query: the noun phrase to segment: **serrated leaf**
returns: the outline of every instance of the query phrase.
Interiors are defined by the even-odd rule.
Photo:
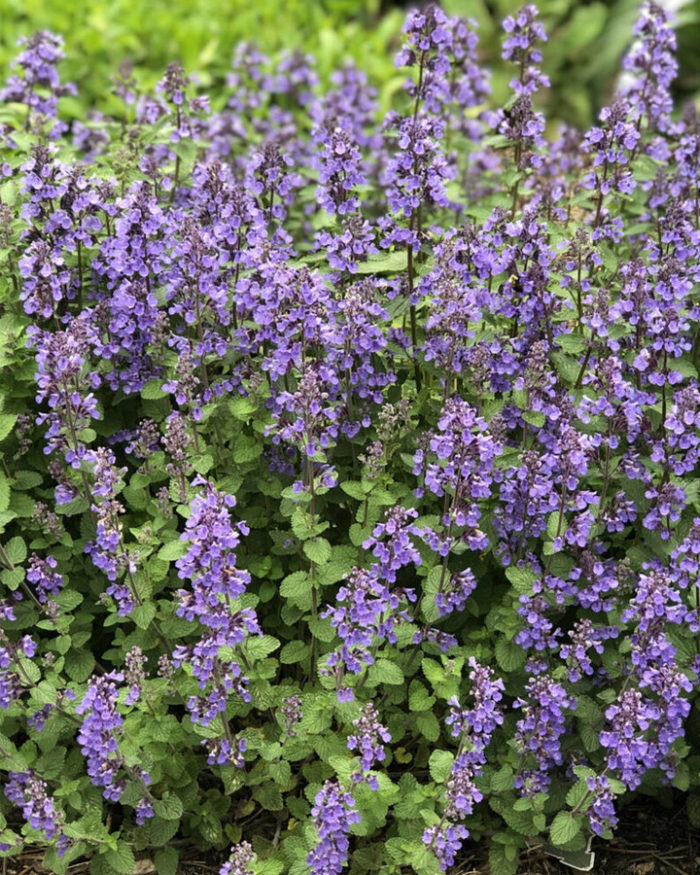
[[[454,759],[454,755],[448,751],[436,750],[431,753],[429,761],[429,767],[431,778],[437,783],[444,783],[450,773]]]
[[[313,583],[307,571],[296,571],[284,578],[280,585],[280,595],[284,598],[290,599],[293,603],[298,604],[302,607],[309,607],[311,603],[311,594],[313,587]]]
[[[169,541],[160,548],[157,555],[159,559],[167,561],[174,561],[184,556],[188,549],[188,544],[184,541],[178,538]]]
[[[27,546],[24,542],[24,538],[20,538],[19,536],[12,538],[4,545],[7,557],[13,565],[21,565],[27,557]]]
[[[154,862],[158,875],[177,875],[179,860],[179,853],[173,846],[155,851]]]
[[[77,649],[73,649],[66,654],[65,661],[65,669],[70,678],[75,681],[82,682],[88,679],[94,668],[95,664],[94,656],[89,651]]]
[[[165,820],[157,816],[147,821],[145,827],[150,843],[157,846],[162,846],[167,844],[177,832],[179,828],[179,820]]]
[[[276,784],[271,781],[268,781],[253,788],[252,795],[266,811],[278,811],[284,808],[280,791]]]
[[[279,661],[283,664],[294,664],[302,661],[310,654],[310,645],[300,640],[296,640],[286,643],[280,652]]]
[[[27,470],[20,470],[15,472],[14,473],[14,479],[13,488],[21,491],[31,489],[41,484],[42,482],[42,476],[38,472]]]
[[[494,840],[489,851],[489,872],[493,875],[514,875],[518,867],[518,854],[512,855],[507,854],[508,849],[512,846],[499,843]]]
[[[12,570],[3,570],[0,574],[0,580],[9,590],[16,590],[21,584],[25,577],[25,569],[22,567],[16,567]]]
[[[260,457],[263,451],[263,446],[262,442],[252,437],[246,436],[239,436],[235,443],[233,451],[233,461],[237,464],[243,464],[251,462]]]
[[[280,640],[268,635],[262,636],[252,636],[247,638],[245,646],[246,652],[250,659],[254,661],[263,659],[280,647]]]
[[[278,761],[269,763],[267,767],[268,773],[278,786],[284,787],[289,783],[291,776],[291,768],[289,763],[285,760],[280,760]]]
[[[121,875],[133,875],[135,867],[135,860],[133,852],[130,846],[126,842],[119,840],[115,849],[109,849],[104,856],[109,864],[115,872],[121,873]]]
[[[10,500],[10,485],[8,480],[4,473],[0,471],[0,512],[4,512],[9,508]]]
[[[163,390],[163,382],[160,380],[152,380],[143,387],[141,391],[141,397],[145,400],[158,400],[167,397],[169,393]]]
[[[435,714],[431,711],[426,711],[415,716],[415,722],[419,732],[425,739],[431,742],[437,741],[440,735],[440,725]]]
[[[564,335],[561,335],[556,338],[556,343],[564,352],[571,353],[578,353],[582,352],[586,345],[586,340],[583,336],[576,334],[568,334]]]
[[[154,811],[156,815],[164,820],[174,820],[179,821],[182,816],[183,810],[183,805],[181,799],[176,795],[166,791],[163,795],[162,799],[158,800],[154,800],[153,805]]]
[[[505,792],[513,788],[513,769],[509,766],[503,766],[491,776],[491,789],[497,792]]]
[[[370,667],[368,680],[371,685],[376,685],[380,683],[384,683],[392,685],[402,684],[404,681],[404,675],[399,666],[387,659],[380,658]]]
[[[22,656],[18,661],[22,674],[33,684],[38,684],[41,678],[41,669],[30,659]]]
[[[4,440],[11,432],[16,422],[17,418],[17,414],[10,414],[4,413],[0,415],[0,441]]]
[[[90,861],[90,871],[91,875],[121,875],[111,865],[105,853],[98,853],[93,856]]]
[[[552,843],[556,846],[561,846],[565,845],[578,835],[581,829],[581,819],[575,817],[568,811],[561,811],[555,817],[550,827],[550,836]]]
[[[242,421],[247,421],[257,409],[257,404],[249,397],[243,396],[239,396],[229,401],[229,408],[234,417]]]
[[[514,671],[523,667],[526,661],[526,656],[522,648],[512,641],[499,637],[496,642],[495,647],[496,658],[501,669],[506,672]]]
[[[329,561],[331,556],[331,547],[329,543],[325,538],[318,537],[314,539],[305,541],[303,545],[303,550],[306,556],[313,562],[318,565],[323,565]]]
[[[426,687],[419,681],[412,680],[409,689],[409,707],[411,711],[424,711],[430,709],[435,702],[435,697],[429,694]]]
[[[151,602],[147,602],[135,606],[131,613],[131,616],[135,624],[142,629],[147,629],[150,624],[153,620],[157,611],[155,604]]]
[[[340,483],[340,488],[348,495],[352,498],[358,501],[364,501],[367,496],[367,494],[363,488],[361,483],[357,481],[347,481]]]
[[[383,253],[379,255],[371,255],[367,260],[357,264],[357,274],[392,273],[401,272],[407,269],[407,252],[402,249],[398,251]]]
[[[568,791],[566,797],[566,804],[572,808],[576,808],[589,793],[589,791],[586,780],[583,779],[576,782]],[[585,809],[581,808],[582,812]]]
[[[532,591],[532,586],[536,578],[535,572],[530,569],[516,566],[511,566],[506,569],[506,576],[516,592],[520,594],[529,593]]]

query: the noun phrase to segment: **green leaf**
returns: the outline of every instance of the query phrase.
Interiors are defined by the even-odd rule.
[[[553,352],[551,357],[557,371],[567,383],[574,384],[578,378],[580,367],[577,361],[572,357],[560,352]]]
[[[279,659],[281,664],[294,664],[302,661],[307,658],[310,652],[310,645],[298,640],[286,643],[280,653]]]
[[[265,635],[263,636],[249,636],[246,640],[245,648],[249,658],[255,661],[263,659],[280,647],[280,641],[272,636]]]
[[[0,472],[0,512],[4,512],[8,509],[10,502],[10,487],[9,482],[4,473]]]
[[[161,800],[155,800],[153,804],[154,811],[156,815],[164,820],[175,820],[179,821],[182,816],[183,810],[183,805],[181,799],[174,794],[166,791]]]
[[[491,788],[496,792],[505,792],[513,789],[513,771],[511,767],[504,765],[498,771],[494,773],[491,779]]]
[[[135,860],[133,852],[129,844],[124,841],[119,840],[115,849],[108,850],[104,856],[109,865],[113,868],[115,872],[122,873],[122,875],[133,875],[135,867]]]
[[[514,875],[518,868],[518,852],[513,855],[507,853],[512,845],[498,843],[495,836],[489,852],[489,872],[493,875]]]
[[[65,669],[70,678],[75,681],[82,682],[88,679],[94,668],[95,664],[94,656],[88,651],[77,649],[73,649],[67,653],[65,660]]]
[[[311,594],[313,587],[313,583],[307,571],[298,571],[286,576],[280,585],[280,595],[303,608],[308,608],[311,604]]]
[[[42,476],[38,472],[27,470],[19,470],[14,473],[14,481],[13,488],[19,490],[28,490],[34,488],[42,483]]]
[[[179,853],[174,847],[168,847],[155,852],[154,860],[156,871],[159,875],[177,875],[179,860]]]
[[[404,684],[404,676],[403,672],[399,666],[387,659],[380,658],[369,668],[369,681],[371,685],[376,685],[380,683],[384,683],[392,685]]]
[[[340,488],[348,495],[352,498],[358,501],[364,501],[367,495],[360,482],[354,481],[347,481],[340,484]]]
[[[17,415],[4,413],[5,414],[0,414],[0,441],[5,439],[9,435],[13,428],[17,419]]]
[[[251,462],[260,457],[263,451],[263,442],[251,436],[241,436],[236,440],[233,452],[233,461],[237,464],[243,464]]]
[[[63,613],[70,613],[79,605],[83,602],[83,596],[74,590],[65,588],[54,597],[54,599]]]
[[[496,658],[501,669],[506,672],[514,671],[523,667],[526,661],[526,656],[522,648],[513,642],[501,637],[496,640],[495,649]]]
[[[528,423],[539,428],[544,427],[546,420],[545,414],[539,411],[525,410],[522,415],[522,418]]]
[[[303,550],[306,556],[313,562],[318,565],[322,565],[328,562],[331,556],[331,547],[328,541],[324,538],[319,537],[312,540],[305,541],[303,545]]]
[[[252,795],[266,811],[278,811],[284,808],[280,791],[276,784],[270,781],[264,783],[253,788]]]
[[[163,380],[152,380],[143,387],[141,391],[141,397],[145,400],[158,400],[167,397],[169,393],[163,390]]]
[[[578,835],[581,829],[581,819],[575,817],[568,811],[562,811],[557,814],[552,823],[550,829],[550,836],[552,843],[556,846],[561,846],[565,845]]]
[[[168,845],[167,844],[177,832],[179,828],[179,820],[166,820],[157,816],[147,821],[145,828],[151,844],[158,846]]]
[[[262,860],[256,859],[253,864],[253,870],[256,875],[280,875],[284,868],[284,864],[282,860],[278,860],[269,858],[268,859]]]
[[[250,397],[238,396],[229,402],[229,408],[234,417],[242,421],[247,421],[257,409],[257,404]]]
[[[110,863],[105,852],[96,854],[90,859],[90,871],[91,875],[119,875],[118,871],[113,868]]]
[[[160,548],[157,555],[159,559],[167,561],[173,561],[184,556],[188,549],[188,544],[184,541],[177,538],[169,541]]]
[[[426,711],[416,715],[415,720],[417,728],[426,740],[433,742],[437,741],[440,735],[440,725],[435,714],[431,711]]]
[[[536,574],[530,569],[521,567],[511,566],[506,569],[506,576],[518,594],[529,593],[532,591],[532,586],[536,578]]]
[[[288,785],[291,777],[291,768],[289,763],[285,760],[281,760],[276,762],[270,762],[267,768],[268,773],[278,786],[285,788]]]
[[[11,562],[15,565],[20,565],[27,558],[27,548],[23,538],[17,536],[10,539],[4,546],[5,551]]]
[[[371,256],[364,262],[358,263],[357,268],[357,274],[392,273],[403,272],[407,267],[407,255],[406,250],[402,250]]]
[[[429,763],[429,767],[431,778],[438,783],[443,783],[449,775],[454,759],[453,755],[450,751],[434,750],[430,756]]]
[[[21,584],[25,577],[25,571],[23,567],[15,567],[12,571],[4,570],[0,573],[0,581],[7,587],[12,590],[16,590]]]
[[[20,667],[23,675],[33,684],[38,684],[41,678],[41,670],[33,661],[25,657],[21,657],[18,661]]]
[[[583,799],[590,793],[585,778],[576,782],[568,791],[566,797],[566,802],[571,808],[575,808],[581,804]],[[582,808],[578,810],[585,810]]]
[[[562,335],[556,338],[556,344],[565,352],[574,354],[582,352],[586,345],[586,340],[583,336],[576,334],[568,334],[566,335]]]
[[[147,629],[154,618],[156,614],[157,610],[156,606],[151,601],[135,606],[131,614],[131,616],[135,624],[141,629]]]
[[[409,689],[409,707],[411,711],[424,711],[430,709],[435,702],[435,697],[429,694],[426,687],[419,681],[412,680]]]

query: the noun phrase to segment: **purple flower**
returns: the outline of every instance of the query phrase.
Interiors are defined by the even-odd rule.
[[[285,723],[285,732],[287,737],[295,737],[297,733],[295,728],[302,718],[302,702],[301,698],[297,693],[282,699],[281,713]]]
[[[118,802],[126,786],[126,779],[118,777],[125,764],[125,760],[118,750],[118,735],[123,723],[122,718],[116,708],[118,693],[116,683],[123,680],[123,674],[113,672],[107,675],[91,678],[85,696],[75,709],[78,715],[85,715],[77,738],[83,755],[87,761],[87,771],[91,781],[95,786],[103,787],[103,798]]]
[[[463,842],[469,835],[468,830],[463,825],[450,822],[429,827],[424,830],[422,838],[424,844],[433,849],[438,860],[441,871],[446,871],[450,866],[454,865],[456,853],[461,849]]]
[[[422,841],[433,849],[443,871],[454,862],[454,856],[461,847],[463,839],[469,836],[468,830],[458,822],[473,812],[473,806],[483,799],[483,795],[476,785],[474,780],[481,774],[486,760],[484,752],[496,728],[504,723],[504,717],[499,702],[503,699],[504,684],[500,678],[494,679],[492,668],[481,666],[472,656],[469,661],[470,670],[469,677],[472,682],[473,707],[469,709],[462,708],[455,696],[450,701],[450,712],[445,721],[451,728],[452,737],[460,739],[459,749],[452,765],[446,784],[444,815],[438,825],[425,830]]]
[[[29,560],[30,566],[27,572],[27,580],[34,585],[38,599],[42,605],[47,605],[48,597],[57,595],[65,583],[60,573],[56,572],[57,560],[50,555],[43,559],[33,553]]]
[[[250,579],[249,573],[237,567],[235,551],[240,542],[240,535],[249,533],[245,522],[233,523],[230,511],[236,504],[234,496],[219,492],[211,482],[196,477],[193,485],[202,485],[202,489],[192,502],[190,515],[181,539],[189,544],[187,553],[176,562],[180,579],[192,581],[192,591],[179,590],[176,614],[192,622],[196,620],[204,627],[197,642],[191,645],[178,645],[172,656],[176,667],[189,665],[203,695],[189,697],[187,704],[192,720],[206,727],[220,714],[225,722],[226,701],[231,693],[236,693],[245,701],[251,701],[246,688],[247,682],[237,661],[220,655],[220,648],[236,648],[250,635],[262,635],[255,612],[249,608],[236,609],[232,603],[243,594]]]
[[[370,647],[376,642],[397,643],[395,628],[400,623],[412,622],[408,612],[401,606],[407,601],[416,601],[414,590],[396,588],[391,590],[379,575],[380,564],[376,564],[369,570],[355,568],[346,577],[336,596],[336,606],[329,606],[321,613],[321,617],[329,617],[343,643],[339,649],[331,653],[327,661],[328,668],[335,671],[340,679],[344,670],[358,675],[375,661]],[[352,701],[352,691],[343,686],[338,686],[338,697],[340,701]]]
[[[537,65],[542,62],[542,53],[535,47],[538,42],[547,42],[547,35],[543,27],[537,20],[538,10],[534,5],[528,4],[513,16],[509,16],[502,22],[503,29],[507,35],[503,43],[502,58],[519,65],[521,74],[518,79],[511,80],[510,85],[518,95],[531,95],[542,87],[549,87],[549,78],[542,73]]]
[[[397,506],[386,512],[384,521],[376,525],[372,532],[372,536],[364,541],[362,545],[365,550],[372,549],[372,553],[379,561],[378,575],[380,579],[395,584],[397,571],[408,564],[421,565],[421,558],[412,537],[420,537],[424,532],[412,522],[418,517],[418,511]]]
[[[632,83],[622,89],[620,97],[630,104],[639,115],[644,117],[651,131],[667,132],[671,126],[670,115],[673,108],[673,100],[670,89],[679,68],[675,57],[676,47],[676,38],[669,21],[669,14],[661,5],[654,2],[644,2],[634,30],[636,40],[623,62],[624,69],[634,76]]]
[[[368,774],[376,762],[382,762],[386,756],[382,742],[387,743],[391,741],[391,736],[387,729],[379,722],[378,713],[372,703],[367,703],[363,708],[359,718],[352,723],[357,728],[357,734],[349,736],[347,745],[349,750],[357,750],[360,755],[361,763],[361,771],[354,773],[352,777],[353,781],[358,782],[365,781],[374,790],[379,788],[375,777]]]
[[[252,864],[256,858],[251,845],[248,842],[244,841],[232,847],[229,859],[219,870],[219,875],[252,875],[253,871]]]
[[[4,788],[5,795],[9,801],[22,809],[22,815],[31,828],[42,832],[47,841],[57,840],[57,852],[59,857],[63,857],[70,843],[68,838],[63,834],[64,819],[62,814],[56,811],[53,799],[46,794],[47,784],[32,770],[24,772],[9,771],[8,780]]]
[[[520,771],[513,784],[524,796],[533,796],[539,792],[546,792],[551,782],[551,769],[562,764],[561,742],[566,722],[563,710],[576,708],[576,700],[566,692],[563,686],[544,676],[531,678],[525,688],[528,699],[518,698],[513,706],[522,709],[523,716],[517,723],[515,738],[517,748],[526,758],[527,766]],[[528,764],[534,758],[534,768]]]
[[[352,795],[345,792],[338,782],[326,781],[317,794],[311,812],[314,825],[319,837],[319,842],[307,857],[307,864],[314,875],[340,875],[347,860],[349,845],[348,837],[351,825],[360,822],[361,816],[354,808],[354,801]]]
[[[619,822],[615,812],[614,797],[608,779],[604,774],[586,778],[589,791],[593,793],[592,802],[586,812],[592,832],[596,835],[602,835],[606,829],[613,830]]]
[[[21,38],[18,44],[24,48],[12,63],[13,67],[22,71],[12,75],[0,93],[0,100],[7,102],[14,102],[26,105],[30,111],[52,119],[56,117],[58,100],[62,96],[76,94],[75,86],[70,83],[61,84],[57,68],[59,62],[64,56],[62,38],[45,30],[36,32],[31,38]],[[59,136],[64,126],[55,125],[52,130],[53,137]]]

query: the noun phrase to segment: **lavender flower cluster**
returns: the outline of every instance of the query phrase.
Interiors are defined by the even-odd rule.
[[[624,64],[627,75],[589,131],[546,124],[546,30],[533,4],[505,18],[502,55],[511,94],[503,107],[493,106],[474,24],[429,4],[408,14],[396,63],[404,82],[385,115],[367,75],[349,64],[323,80],[310,57],[292,52],[268,59],[252,43],[237,47],[225,92],[211,101],[177,63],[147,92],[124,66],[115,79],[111,111],[88,124],[65,122],[61,100],[75,90],[60,79],[62,40],[44,31],[24,41],[0,100],[0,288],[0,541],[0,766],[7,774],[0,800],[0,854],[47,842],[46,865],[57,872],[89,853],[97,874],[134,871],[135,854],[154,852],[158,872],[175,873],[178,848],[190,843],[220,854],[221,875],[398,871],[413,864],[421,874],[458,866],[469,841],[491,836],[490,866],[497,875],[511,875],[528,835],[575,852],[593,835],[609,839],[618,822],[619,796],[688,791],[690,816],[700,789],[692,715],[700,681],[700,489],[700,119],[694,106],[674,106],[675,34],[667,12],[645,1]]]

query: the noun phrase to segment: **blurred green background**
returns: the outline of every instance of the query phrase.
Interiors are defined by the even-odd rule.
[[[216,106],[236,42],[254,39],[263,51],[273,52],[284,48],[301,49],[316,56],[322,79],[344,59],[353,58],[373,79],[385,108],[404,79],[393,67],[393,55],[398,45],[406,4],[374,0],[95,0],[0,0],[0,63],[5,77],[19,37],[45,27],[64,36],[68,56],[62,67],[62,78],[77,83],[81,96],[66,107],[69,114],[81,115],[87,107],[109,112],[116,107],[109,94],[111,74],[128,58],[144,86],[155,84],[168,62],[179,59],[190,73],[197,73],[204,89],[209,90]],[[546,98],[548,116],[581,125],[590,124],[610,93],[621,57],[629,43],[640,0],[541,0],[539,7],[551,39],[545,49],[545,67],[553,86]],[[500,60],[500,23],[504,16],[522,6],[522,0],[444,0],[445,11],[474,18],[479,22],[483,62],[493,70],[494,97],[497,102],[507,95],[507,83],[512,73]],[[678,86],[678,97],[694,96],[700,88],[700,0],[682,3],[677,15],[681,71]]]

